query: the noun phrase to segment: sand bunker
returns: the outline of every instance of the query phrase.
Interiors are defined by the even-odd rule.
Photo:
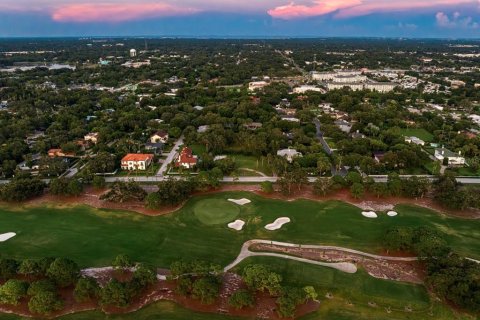
[[[393,211],[388,211],[387,214],[388,216],[393,217],[397,216],[399,214],[397,212]]]
[[[372,211],[363,211],[362,214],[364,217],[371,218],[376,218],[378,217],[376,213]]]
[[[265,229],[272,231],[280,229],[283,225],[290,222],[291,221],[290,218],[286,217],[283,217],[276,219],[274,222],[265,226]]]
[[[14,237],[15,235],[16,237],[16,233],[10,232],[8,233],[0,234],[0,242],[3,242],[9,240],[9,239]]]
[[[229,201],[242,206],[248,204],[252,202],[248,199],[244,198],[240,199],[228,199],[228,201]]]
[[[228,224],[227,226],[232,229],[239,231],[242,230],[245,224],[246,223],[242,220],[235,220],[235,221]]]

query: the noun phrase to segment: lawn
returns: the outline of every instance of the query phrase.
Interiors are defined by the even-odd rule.
[[[244,168],[258,171],[263,173],[266,175],[271,176],[272,174],[271,168],[270,170],[264,161],[262,164],[262,162],[259,158],[252,156],[248,156],[233,154],[229,154],[228,156],[232,158],[236,163],[239,169],[240,168]],[[253,177],[256,174],[252,173]]]
[[[69,257],[77,261],[82,267],[110,265],[112,258],[121,253],[129,254],[135,261],[149,262],[161,267],[168,267],[171,262],[182,258],[207,260],[224,266],[234,259],[244,241],[255,238],[302,243],[338,245],[378,253],[382,247],[382,237],[386,229],[395,226],[429,226],[443,233],[448,243],[462,254],[480,259],[480,221],[446,217],[427,209],[404,205],[396,207],[398,217],[390,217],[381,213],[377,219],[369,219],[362,217],[360,209],[339,201],[318,202],[303,200],[289,202],[268,199],[246,192],[231,192],[200,196],[190,199],[183,208],[174,213],[157,217],[151,217],[129,212],[93,209],[84,205],[68,208],[42,207],[0,207],[0,233],[16,232],[17,236],[0,244],[2,256],[20,259],[53,256]],[[272,258],[261,257],[254,260],[267,263],[283,274],[287,283],[314,284],[321,293],[322,309],[305,319],[370,319],[375,315],[375,319],[420,319],[427,318],[427,309],[440,319],[453,319],[447,308],[429,300],[425,291],[422,287],[371,278],[362,270],[352,275],[321,267]],[[130,316],[107,317],[95,312],[70,316],[63,319],[155,319],[159,318],[178,319],[203,319],[204,315],[198,315],[170,304],[161,302],[148,307]],[[282,216],[289,216],[293,221],[277,231],[266,231],[263,226]],[[245,229],[239,232],[227,228],[226,223],[237,218],[246,221]],[[233,205],[227,198],[248,198],[253,202],[243,206]],[[339,299],[323,299],[325,292],[330,292]],[[413,308],[414,313],[406,313],[402,311],[407,304]],[[390,306],[393,311],[390,318],[384,311],[386,306]],[[205,319],[227,319],[221,316],[206,315]],[[374,302],[380,307],[374,308],[368,306],[369,300]],[[354,308],[345,306],[348,300],[354,303]],[[1,315],[0,319],[11,319]]]
[[[415,129],[409,128],[407,129],[401,129],[401,134],[405,136],[414,136],[426,142],[432,142],[434,138],[432,134],[424,129]]]
[[[152,176],[156,175],[161,165],[160,163],[154,163],[147,168],[147,170],[136,170],[132,171],[126,170],[119,170],[114,176],[120,177],[133,176]]]
[[[225,266],[234,259],[244,241],[255,238],[303,243],[339,245],[377,253],[382,249],[382,237],[386,229],[397,225],[408,226],[430,226],[444,233],[448,243],[462,253],[475,258],[480,258],[480,221],[449,218],[423,208],[402,205],[396,208],[400,215],[394,218],[381,213],[378,219],[364,219],[359,208],[337,201],[318,202],[303,200],[290,202],[268,199],[246,192],[235,192],[206,195],[190,199],[183,208],[172,214],[156,217],[143,216],[135,213],[107,210],[99,210],[84,206],[59,209],[52,207],[20,208],[0,208],[0,233],[16,232],[18,236],[0,244],[1,255],[19,258],[38,258],[52,255],[70,257],[83,266],[106,266],[117,254],[126,253],[138,261],[150,262],[166,268],[171,262],[181,257],[206,259]],[[238,207],[238,216],[231,215],[232,221],[237,218],[247,221],[244,231],[238,232],[227,228],[226,224],[207,224],[198,219],[198,208],[202,208],[204,215],[210,206],[213,212],[218,212],[218,219],[226,217],[221,208],[233,207],[228,198],[250,198],[252,203]],[[288,216],[293,221],[278,231],[273,232],[263,229],[264,225],[282,216]],[[209,218],[214,220],[215,216],[210,214]]]

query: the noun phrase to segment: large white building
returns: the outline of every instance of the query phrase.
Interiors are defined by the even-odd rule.
[[[331,83],[327,83],[327,89],[330,90],[342,89],[346,87],[349,88],[354,91],[359,91],[364,90],[364,84],[362,83],[347,83],[333,82],[329,82]]]
[[[265,81],[254,81],[249,83],[248,90],[252,92],[253,91],[262,89],[266,86],[270,84],[269,83]]]
[[[388,82],[375,82],[371,83],[366,83],[364,88],[366,89],[364,90],[370,90],[385,93],[383,92],[388,92],[393,91],[396,86],[398,86],[394,83]]]
[[[132,57],[132,58],[137,56],[137,50],[135,49],[131,49],[130,52],[130,57]]]
[[[325,91],[321,89],[323,88],[316,87],[318,86],[310,85],[302,85],[302,86],[294,88],[293,91],[294,93],[299,94],[303,94],[309,91],[320,92]]]
[[[457,154],[445,148],[438,148],[440,149],[435,149],[435,153],[434,155],[437,160],[442,161],[446,158],[448,159],[448,165],[451,166],[461,166],[465,165],[466,161],[464,157],[462,157],[460,152]]]
[[[342,83],[359,83],[367,81],[367,77],[364,75],[337,75],[333,78],[333,82]]]
[[[334,72],[318,72],[314,71],[310,73],[311,79],[315,81],[326,81],[333,80],[333,79],[336,75],[336,73]]]

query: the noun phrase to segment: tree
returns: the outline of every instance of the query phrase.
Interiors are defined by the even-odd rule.
[[[111,279],[101,290],[100,296],[102,305],[113,305],[119,307],[127,307],[130,303],[132,296],[130,291],[125,283],[122,283],[115,279]]]
[[[54,283],[50,280],[46,279],[42,279],[31,283],[28,289],[27,294],[30,296],[34,296],[40,293],[45,292],[51,292],[55,293],[56,292],[56,288],[55,283]]]
[[[83,184],[79,181],[76,179],[71,179],[67,186],[68,194],[73,196],[77,196],[81,194],[83,191]]]
[[[17,261],[12,259],[0,258],[0,279],[7,280],[15,276],[17,273],[19,265]]]
[[[78,281],[75,287],[74,292],[74,296],[77,302],[84,302],[92,300],[98,298],[100,293],[100,286],[94,278],[88,277],[81,277]]]
[[[259,264],[247,265],[243,271],[243,278],[248,287],[252,290],[259,291],[264,292],[262,291],[268,290],[271,295],[274,295],[279,293],[281,289],[281,285],[282,277],[278,274],[270,271],[267,266]]]
[[[199,299],[203,304],[210,304],[214,302],[218,298],[220,291],[220,287],[221,283],[218,277],[212,275],[208,275],[194,281],[192,288],[192,294],[195,299]]]
[[[379,183],[377,182],[370,186],[369,191],[373,194],[378,198],[383,197],[385,197],[389,195],[389,191],[388,187],[386,183]]]
[[[263,181],[265,182],[261,182],[261,188],[262,192],[269,194],[273,193],[273,191],[274,191],[272,182],[268,181]]]
[[[121,254],[116,256],[112,263],[112,266],[116,269],[124,270],[126,269],[134,266],[134,264],[131,260],[129,256],[125,254]]]
[[[332,165],[330,161],[327,157],[323,156],[319,158],[317,162],[317,168],[320,175],[324,175],[325,173],[330,172]]]
[[[345,179],[347,183],[351,186],[356,183],[361,184],[363,183],[363,179],[360,173],[351,171],[349,171]]]
[[[186,200],[190,196],[194,189],[193,181],[180,179],[180,180],[170,178],[161,182],[157,185],[159,189],[156,193],[156,195],[150,196],[147,200],[147,205],[150,208],[155,209],[161,206],[166,205],[175,205],[180,203]]]
[[[229,299],[229,305],[237,309],[241,309],[247,307],[251,307],[255,304],[255,299],[252,293],[248,290],[243,289],[239,289],[233,293]]]
[[[300,288],[292,287],[287,287],[282,289],[282,294],[276,301],[278,308],[277,313],[282,317],[294,317],[297,306],[305,302],[307,298],[306,292]]]
[[[18,268],[18,273],[23,275],[26,276],[35,276],[41,274],[41,269],[38,261],[37,260],[29,259],[24,259],[20,264]]]
[[[45,291],[39,293],[32,297],[28,303],[29,310],[33,313],[45,315],[52,313],[52,312],[61,310],[65,304],[63,302],[57,294],[49,291]]]
[[[152,285],[157,281],[157,273],[155,269],[155,268],[148,266],[144,264],[139,264],[134,272],[133,278],[132,282],[133,281],[136,283],[142,288]]]
[[[77,264],[73,261],[68,259],[62,258],[57,258],[52,262],[47,271],[47,276],[59,286],[61,287],[65,287],[76,283],[80,273],[80,270]]]
[[[333,184],[332,179],[328,178],[317,178],[314,183],[313,187],[313,191],[315,195],[324,196],[328,195],[333,189]]]
[[[111,202],[120,202],[120,203],[132,201],[143,201],[147,194],[145,190],[134,181],[124,182],[118,181],[114,183],[109,191],[101,196],[100,199]]]
[[[92,186],[96,189],[101,189],[105,188],[106,184],[105,178],[100,176],[94,176],[93,180],[92,181]]]
[[[365,192],[364,187],[362,184],[358,183],[354,183],[351,187],[350,190],[351,194],[354,198],[359,199],[363,197]]]
[[[23,177],[12,179],[8,184],[3,185],[0,189],[0,199],[4,201],[11,202],[19,202],[36,197],[42,195],[44,190],[46,186],[44,182],[37,178]]]
[[[14,305],[18,305],[20,299],[21,299],[27,296],[28,283],[15,279],[10,279],[4,284],[0,287],[0,303]]]

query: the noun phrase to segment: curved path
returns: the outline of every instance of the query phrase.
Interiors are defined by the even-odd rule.
[[[357,250],[334,246],[310,245],[304,245],[281,242],[266,240],[259,240],[255,239],[244,242],[239,254],[235,260],[224,268],[225,272],[230,270],[247,258],[257,256],[266,256],[275,257],[297,261],[333,268],[346,273],[354,273],[358,270],[355,264],[347,262],[333,263],[321,262],[304,258],[297,257],[289,255],[267,252],[254,252],[249,249],[251,245],[258,244],[266,244],[284,247],[295,247],[309,249],[330,250],[334,250],[358,255],[378,260],[397,261],[409,262],[418,260],[418,257],[400,257],[382,256],[363,252]]]

